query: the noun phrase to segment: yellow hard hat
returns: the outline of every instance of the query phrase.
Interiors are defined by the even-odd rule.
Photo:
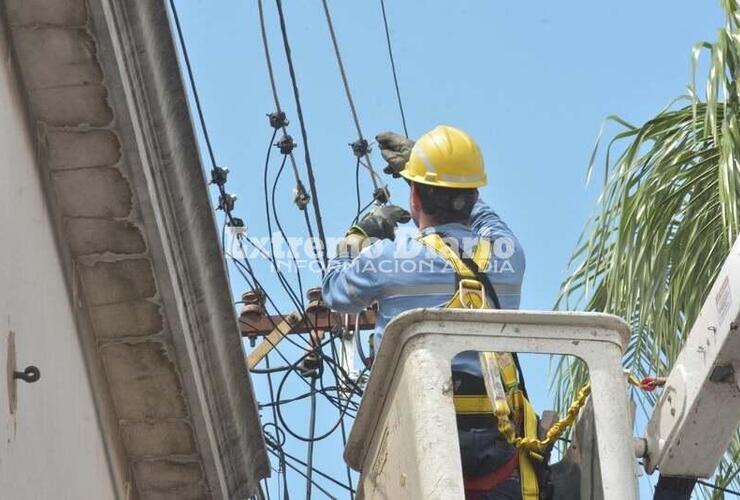
[[[409,160],[399,174],[410,181],[428,185],[452,188],[476,188],[484,186],[487,182],[482,155],[476,142],[466,133],[456,128],[444,125],[440,125],[420,137],[416,142],[411,152]]]

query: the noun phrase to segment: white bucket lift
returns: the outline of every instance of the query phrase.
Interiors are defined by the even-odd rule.
[[[563,354],[576,356],[586,363],[590,374],[595,423],[601,469],[610,471],[602,477],[603,499],[628,500],[636,498],[635,462],[626,383],[621,362],[629,334],[628,326],[619,318],[604,314],[547,312],[442,310],[420,309],[401,314],[387,326],[345,453],[345,459],[352,468],[361,472],[358,499],[462,499],[464,492],[451,381],[451,359],[461,351],[496,351]]]
[[[730,252],[673,367],[648,424],[645,438],[635,441],[629,421],[630,407],[621,359],[629,337],[628,324],[613,315],[581,313],[443,309],[420,309],[407,312],[389,322],[345,451],[345,461],[361,474],[358,499],[464,499],[464,493],[451,382],[451,358],[463,351],[559,354],[576,356],[587,364],[590,377],[599,468],[603,473],[600,479],[601,491],[593,491],[594,483],[589,484],[588,497],[610,500],[628,500],[637,498],[635,454],[645,458],[647,472],[660,471],[662,477],[685,478],[693,488],[694,478],[711,476],[740,423],[740,238]]]

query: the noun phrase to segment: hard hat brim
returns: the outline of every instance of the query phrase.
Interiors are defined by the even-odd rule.
[[[456,179],[451,176],[445,176],[449,178],[441,178],[437,174],[434,179],[428,178],[428,174],[424,176],[410,174],[409,170],[405,168],[399,172],[399,175],[412,182],[433,186],[451,188],[464,189],[479,188],[484,186],[488,183],[485,174],[482,178],[478,176],[473,179],[466,179],[459,177]]]

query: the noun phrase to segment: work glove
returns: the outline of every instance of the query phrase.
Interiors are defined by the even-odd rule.
[[[410,221],[411,217],[409,212],[402,208],[394,205],[387,205],[383,206],[377,206],[349,229],[348,235],[358,234],[367,238],[395,240],[395,229],[399,223],[405,223]]]
[[[410,157],[411,151],[414,145],[414,141],[394,132],[384,132],[376,135],[376,140],[382,155],[387,164],[383,171],[387,174],[393,175],[393,177],[399,177],[399,172],[403,170]]]

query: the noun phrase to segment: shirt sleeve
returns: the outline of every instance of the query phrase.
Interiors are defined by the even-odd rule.
[[[380,296],[381,286],[378,280],[378,275],[376,263],[378,254],[382,252],[383,239],[360,252],[353,260],[345,251],[331,259],[322,283],[322,296],[325,303],[332,309],[339,312],[359,312],[365,309]]]
[[[480,199],[478,199],[473,208],[471,215],[471,227],[481,237],[492,239],[503,236],[508,236],[515,239],[514,235],[512,231],[493,209]]]
[[[493,268],[501,271],[495,275],[495,281],[515,283],[521,285],[526,267],[526,259],[523,247],[508,225],[499,217],[497,213],[484,202],[479,199],[476,203],[471,213],[471,227],[480,237],[490,239],[493,243],[494,250],[493,261]],[[503,272],[504,270],[513,272]]]

